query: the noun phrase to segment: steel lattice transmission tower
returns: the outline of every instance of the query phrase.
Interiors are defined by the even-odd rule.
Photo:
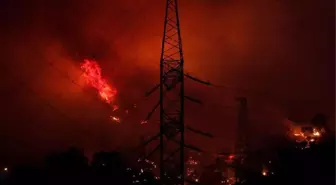
[[[179,23],[178,8],[177,0],[166,0],[166,11],[164,27],[164,31],[160,61],[160,172],[161,182],[164,184],[169,179],[167,179],[170,175],[174,177],[176,175],[180,180],[179,184],[184,184],[184,61],[183,56],[181,36]],[[177,146],[172,146],[169,142],[176,142]],[[176,159],[173,157],[175,152],[177,153]],[[168,158],[172,155],[173,161]]]
[[[238,109],[238,118],[237,133],[237,137],[235,145],[235,150],[234,152],[236,156],[235,162],[236,176],[236,182],[239,183],[243,183],[244,179],[244,161],[246,157],[248,154],[247,136],[248,116],[247,99],[244,97],[239,97],[241,98],[237,98],[239,104]]]
[[[155,136],[142,144],[146,145],[159,137],[161,143],[150,153],[143,158],[147,158],[160,148],[160,178],[162,184],[172,184],[183,185],[185,180],[189,181],[184,178],[184,169],[185,159],[184,148],[188,148],[199,152],[203,152],[196,147],[185,144],[184,137],[185,128],[190,131],[199,134],[209,137],[213,135],[188,127],[186,127],[184,123],[184,100],[186,99],[201,104],[200,101],[184,95],[184,77],[188,78],[194,81],[208,85],[212,85],[208,82],[205,82],[184,73],[184,62],[181,38],[177,0],[166,0],[166,4],[164,26],[164,31],[162,43],[162,47],[160,61],[160,83],[147,93],[147,97],[158,89],[160,92],[160,100],[146,118],[145,121],[149,120],[153,113],[158,109],[160,110],[160,132]]]
[[[235,147],[235,153],[244,154],[247,152],[247,129],[248,117],[247,100],[245,97],[244,97],[237,98],[237,99],[239,103],[238,112],[238,118],[237,133],[237,137]]]

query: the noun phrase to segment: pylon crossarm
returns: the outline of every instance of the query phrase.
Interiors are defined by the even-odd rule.
[[[189,149],[194,150],[199,152],[203,152],[204,151],[194,146],[188,144],[184,144],[184,148],[185,147]]]
[[[150,157],[157,151],[158,151],[158,150],[160,147],[160,145],[157,145],[150,153],[143,157],[145,159],[146,159]]]
[[[212,85],[209,81],[207,82],[196,78],[191,76],[190,75],[186,73],[186,74],[183,75],[190,79],[197,82],[202,83],[202,84],[212,86]]]
[[[199,149],[199,148],[192,145],[186,144],[184,142],[184,147],[198,152],[203,152],[203,150]],[[180,142],[175,140],[173,140],[175,143],[180,144]]]
[[[180,151],[180,148],[178,148],[172,152],[165,160],[164,158],[164,162],[169,161],[171,157],[173,157],[176,153]]]
[[[149,96],[157,90],[159,89],[160,85],[161,84],[157,84],[157,85],[153,87],[150,91],[145,94],[145,97],[148,97]]]
[[[185,95],[184,98],[192,102],[197,103],[202,105],[203,103],[199,100]]]
[[[198,134],[202,135],[206,137],[213,138],[214,136],[212,134],[203,132],[199,130],[194,129],[188,126],[186,128],[190,131],[195,133]]]
[[[160,137],[160,133],[156,134],[155,136],[153,136],[149,139],[143,143],[142,144],[141,146],[144,146],[153,141],[159,138]]]
[[[147,116],[145,120],[146,121],[147,121],[151,118],[153,114],[158,108],[160,104],[160,100],[154,107],[152,110]]]

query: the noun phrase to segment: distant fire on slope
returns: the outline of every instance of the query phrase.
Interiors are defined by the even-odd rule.
[[[109,120],[117,124],[121,123],[125,121],[126,117],[128,117],[131,110],[137,109],[137,104],[132,104],[132,106],[129,106],[121,108],[120,106],[116,104],[116,100],[118,92],[115,86],[114,86],[105,79],[102,74],[102,70],[97,61],[94,60],[84,59],[83,63],[81,63],[80,67],[83,72],[83,76],[85,79],[87,85],[95,89],[100,99],[109,105],[112,113],[114,114],[109,116]],[[145,124],[149,121],[145,120],[141,120],[139,124]]]
[[[285,124],[288,130],[287,135],[289,138],[297,142],[298,143],[303,143],[303,142],[307,143],[305,148],[309,148],[311,143],[318,143],[320,139],[324,136],[325,132],[325,128],[316,126],[311,123],[307,122],[308,123],[296,123],[292,121],[286,119]]]
[[[107,80],[102,77],[102,71],[100,67],[96,61],[92,60],[85,59],[83,63],[81,64],[81,68],[84,72],[84,76],[88,85],[89,85],[97,90],[99,95],[102,100],[109,104],[113,103],[117,94],[117,90],[107,82]]]
[[[91,60],[85,59],[83,63],[79,66],[83,71],[83,75],[85,78],[87,85],[88,85],[96,90],[100,98],[105,102],[111,106],[112,112],[113,112],[119,109],[119,106],[115,105],[115,100],[117,93],[117,89],[109,83],[108,82],[102,75],[102,70],[99,65],[95,60]],[[110,120],[116,123],[120,123],[121,122],[120,118],[113,115],[114,116],[110,116]]]

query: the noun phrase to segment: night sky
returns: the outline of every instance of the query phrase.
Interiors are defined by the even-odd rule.
[[[84,148],[87,155],[102,149],[108,150],[132,147],[137,145],[140,135],[150,135],[155,133],[158,125],[157,116],[147,125],[138,125],[158,100],[157,94],[147,100],[143,100],[144,93],[159,81],[159,66],[165,2],[156,0],[47,0],[1,0],[0,8],[1,68],[1,90],[2,114],[0,122],[0,160],[2,164],[34,159],[53,150],[59,150],[74,145]],[[317,113],[325,113],[330,119],[330,124],[333,128],[335,117],[335,77],[335,27],[334,0],[312,0],[298,1],[288,0],[180,0],[180,20],[186,72],[204,80],[209,80],[220,87],[205,87],[190,81],[186,82],[186,94],[203,100],[204,106],[186,104],[187,124],[214,134],[213,146],[205,145],[210,141],[197,137],[187,136],[187,140],[209,151],[230,151],[234,140],[237,115],[237,104],[234,99],[238,96],[248,97],[249,105],[251,142],[258,146],[269,138],[283,134],[282,121],[287,117],[299,120],[309,120]],[[119,90],[117,104],[126,107],[136,102],[138,108],[132,112],[124,123],[117,125],[106,120],[111,113],[109,107],[98,98],[93,90],[85,86],[79,66],[82,58],[95,56],[103,70],[104,76]]]

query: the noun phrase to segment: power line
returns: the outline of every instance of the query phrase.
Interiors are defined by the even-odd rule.
[[[54,69],[64,78],[68,80],[73,84],[79,87],[83,93],[87,93],[88,92],[84,90],[83,87],[69,76],[68,73],[64,73],[61,69],[57,68],[52,62],[48,62],[48,66]],[[136,102],[131,105],[125,106],[123,109],[127,110],[127,113],[130,109],[135,108],[136,108],[137,104],[139,104],[139,102],[143,102],[142,101],[147,99],[147,96],[142,96],[144,97],[139,98]],[[95,100],[97,99],[95,98],[94,97],[90,95],[89,97],[93,98]],[[81,75],[79,77],[83,75],[85,72],[83,71]],[[111,106],[110,103],[109,105]],[[113,108],[112,106],[111,108]]]
[[[16,79],[11,78],[15,81],[21,86],[18,87],[22,87],[29,91],[32,95],[33,94],[41,101],[47,106],[53,110],[59,115],[62,117],[63,117],[68,120],[73,121],[75,121],[72,118],[65,114],[54,106],[48,101],[44,98],[42,97],[35,91],[30,87],[23,81]],[[7,67],[5,65],[4,68],[1,69],[4,69]],[[6,71],[8,71],[7,69]]]
[[[230,91],[239,92],[246,92],[253,95],[256,97],[264,99],[270,99],[263,96],[267,93],[264,93],[255,91],[248,89],[239,88],[226,85],[215,85],[208,81],[202,81],[189,75],[189,73],[186,73],[185,76],[193,81],[196,81],[216,88],[223,89],[230,89]],[[51,62],[47,62],[48,66],[52,68],[58,72],[62,77],[68,80],[73,84],[79,87],[83,93],[87,93],[80,84],[70,77],[68,73],[64,72],[59,68]],[[131,105],[125,107],[126,111],[132,108],[134,108],[134,105],[138,106],[142,101],[147,100],[150,95],[158,89],[159,85],[158,83],[151,91],[150,91],[136,101]],[[226,106],[220,105],[212,104],[209,106],[213,106],[218,107],[221,109],[230,109],[237,108],[234,106],[230,106],[224,105]],[[195,101],[195,99],[192,99],[188,97],[186,97],[187,99],[191,101]],[[95,100],[91,93],[89,97],[93,98]],[[81,75],[78,76],[82,76],[85,72],[83,71]]]
[[[32,88],[23,81],[19,79],[15,78],[10,78],[17,82],[20,86],[19,87],[25,88],[27,90],[36,97],[48,107],[55,111],[58,115],[62,117],[71,122],[77,122],[79,121],[72,118],[56,107],[46,99],[44,98]],[[5,71],[9,72],[8,67],[3,65],[2,64],[2,69]]]

